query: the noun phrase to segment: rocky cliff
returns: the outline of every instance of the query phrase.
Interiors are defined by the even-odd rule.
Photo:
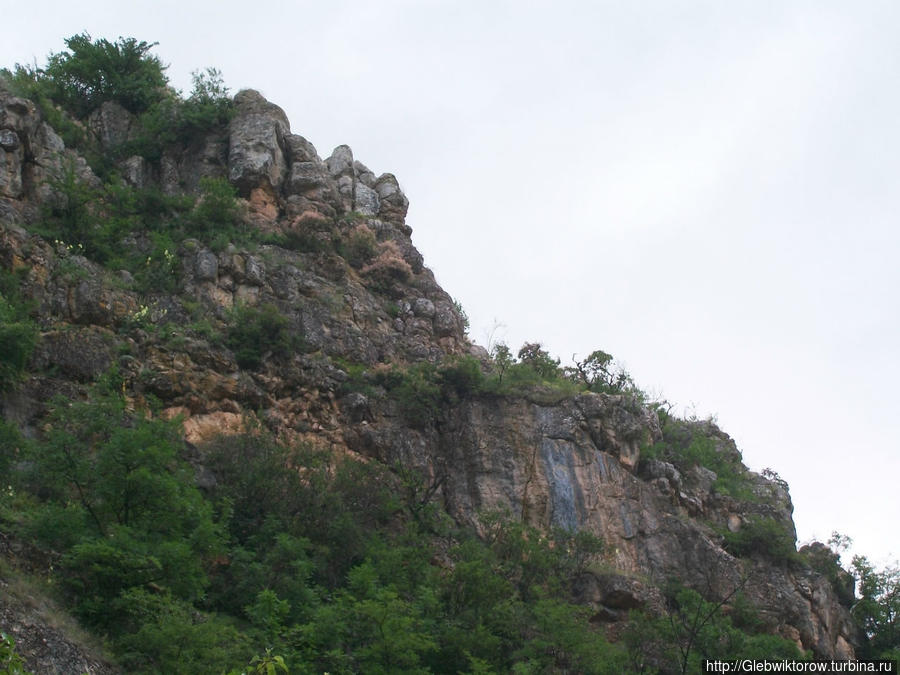
[[[39,436],[47,401],[58,392],[77,400],[91,381],[114,366],[124,378],[124,391],[135,406],[157,400],[163,417],[183,416],[186,441],[198,447],[216,435],[236,433],[254,419],[285,439],[414,469],[425,477],[438,501],[459,522],[478,526],[478,512],[502,509],[537,527],[592,531],[607,544],[603,562],[578,581],[579,595],[612,636],[634,608],[665,611],[660,588],[673,578],[713,600],[727,601],[739,589],[759,611],[766,628],[820,657],[851,658],[856,636],[846,603],[826,577],[757,546],[733,545],[759,522],[776,523],[795,543],[790,496],[782,482],[747,471],[731,438],[707,421],[680,422],[680,426],[731,463],[742,490],[717,490],[718,473],[698,463],[680,465],[667,456],[641,454],[664,441],[663,417],[633,394],[559,391],[536,385],[516,391],[461,391],[435,400],[439,404],[411,416],[410,403],[392,395],[391,368],[444,364],[466,355],[486,374],[494,367],[486,351],[466,338],[464,321],[450,296],[437,283],[410,239],[412,230],[405,222],[408,202],[393,174],[374,174],[343,145],[323,160],[309,141],[293,133],[283,111],[253,90],[237,93],[231,123],[168,147],[155,159],[112,152],[127,147],[137,130],[135,116],[113,102],[104,103],[85,123],[97,148],[115,157],[114,169],[125,185],[170,196],[203,194],[203,179],[227,180],[239,195],[241,228],[264,235],[257,244],[212,246],[190,236],[164,252],[174,283],[165,291],[142,285],[136,271],[109,269],[69,242],[37,235],[48,210],[70,207],[61,176],[86,187],[102,183],[85,157],[65,145],[34,103],[4,91],[0,93],[0,267],[21,273],[21,291],[42,331],[24,380],[0,399],[3,415],[27,435]],[[271,349],[251,364],[225,336],[238,311],[273,312],[294,341],[290,350]],[[158,265],[150,239],[137,231],[123,241]]]

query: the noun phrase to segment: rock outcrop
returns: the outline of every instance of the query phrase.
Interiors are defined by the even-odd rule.
[[[672,577],[710,597],[726,598],[739,587],[759,610],[767,628],[826,658],[850,658],[856,637],[845,602],[822,575],[757,556],[738,559],[723,547],[723,533],[739,531],[756,517],[772,519],[793,533],[790,497],[782,484],[747,472],[755,498],[741,501],[715,491],[716,474],[700,466],[683,471],[660,459],[641,462],[641,450],[661,438],[657,415],[627,395],[581,394],[573,397],[535,388],[516,395],[478,394],[450,403],[424,424],[410,424],[373,374],[394,364],[437,363],[466,354],[486,355],[465,336],[463,319],[414,248],[406,218],[408,201],[392,173],[377,176],[341,145],[323,161],[309,141],[293,133],[283,111],[253,90],[235,96],[235,116],[227,129],[214,129],[183,147],[167,148],[157,163],[133,156],[119,161],[122,174],[133,186],[155,186],[168,193],[196,190],[200,176],[227,178],[242,197],[246,221],[264,230],[309,241],[371,237],[373,249],[363,262],[352,263],[334,251],[261,245],[252,252],[232,246],[216,251],[188,238],[172,254],[179,292],[141,294],[128,272],[105,269],[60,242],[49,242],[27,231],[42,207],[54,199],[53,177],[67,172],[86,184],[97,181],[84,159],[67,148],[31,102],[0,92],[0,267],[23,271],[22,286],[43,332],[30,377],[0,402],[4,416],[30,435],[38,434],[45,401],[60,390],[74,395],[113,364],[124,377],[127,395],[136,402],[151,395],[162,402],[165,416],[183,415],[189,442],[200,443],[217,433],[234,433],[252,416],[281,436],[418,469],[433,482],[446,510],[459,521],[476,525],[480,510],[505,510],[537,526],[591,531],[606,541],[608,570],[577,579],[579,593],[601,623],[622,621],[633,608],[662,609],[657,586]],[[230,311],[237,307],[274,307],[304,346],[288,357],[265,356],[259,369],[241,368],[235,353],[209,333],[223,330]],[[128,112],[110,104],[91,117],[92,132],[104,148],[127,142],[133,121]],[[710,424],[702,430],[722,453],[739,454],[730,438]],[[352,365],[371,375],[356,388]]]

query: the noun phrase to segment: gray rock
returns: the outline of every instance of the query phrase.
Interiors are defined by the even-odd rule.
[[[218,261],[216,255],[210,251],[205,249],[200,251],[196,254],[194,268],[196,279],[203,281],[216,281],[218,274]]]
[[[640,464],[640,473],[641,477],[650,480],[660,479],[676,490],[680,489],[682,482],[682,476],[675,466],[670,463],[653,459],[648,460],[642,460]]]
[[[22,158],[18,152],[0,147],[0,197],[6,197],[14,199],[18,199],[21,195],[23,190],[22,173]]]
[[[395,201],[399,199],[399,196],[403,195],[396,177],[392,174],[387,173],[381,175],[377,180],[374,186],[379,195],[379,197],[387,201]]]
[[[686,486],[692,494],[701,500],[705,500],[708,497],[717,478],[717,474],[713,471],[703,466],[693,466],[687,471],[684,481]]]
[[[353,210],[363,215],[370,216],[374,216],[379,212],[380,206],[380,200],[376,191],[362,183],[358,182],[355,186],[354,201]]]
[[[456,336],[460,336],[462,331],[459,318],[453,305],[448,302],[441,302],[435,303],[435,313],[433,319],[433,323],[435,335],[439,337]]]
[[[337,190],[340,202],[341,210],[348,212],[353,210],[353,198],[355,183],[353,178],[349,175],[341,175],[337,180]]]
[[[469,348],[469,354],[479,360],[479,361],[486,362],[490,361],[490,355],[487,349],[480,345],[472,344]]]
[[[40,368],[55,367],[68,376],[80,381],[88,381],[107,371],[112,361],[112,341],[110,337],[93,328],[80,328],[72,330],[62,330],[45,333],[39,343],[34,355],[34,365]]]
[[[185,191],[194,192],[198,190],[201,178],[228,178],[229,135],[215,128],[204,136],[195,140],[190,151],[164,155],[164,160],[168,160],[168,173],[164,173],[163,189],[173,194]],[[171,183],[166,184],[165,178]]]
[[[268,186],[275,190],[279,188],[286,174],[287,163],[281,144],[291,128],[282,109],[268,101],[255,90],[243,90],[235,96],[235,115],[230,124],[230,148],[228,158],[228,178],[245,195],[256,187]]]
[[[327,169],[330,175],[336,178],[345,175],[353,176],[353,158],[352,151],[348,145],[340,145],[335,148],[330,157],[325,160]]]
[[[417,298],[412,304],[412,311],[417,317],[432,318],[435,316],[435,306],[433,302],[426,298]]]
[[[149,182],[150,173],[148,163],[142,156],[134,155],[122,161],[118,164],[123,180],[132,186],[138,188],[144,188]]]
[[[322,163],[313,144],[303,137],[295,134],[286,134],[284,138],[288,159],[290,163],[307,162]]]
[[[0,223],[14,225],[21,223],[22,219],[18,210],[10,203],[3,199],[0,199]],[[2,181],[2,172],[0,172],[0,181]]]
[[[372,414],[368,397],[361,393],[357,392],[351,392],[343,397],[340,401],[340,405],[350,419],[352,423],[357,424],[361,422],[371,420]]]
[[[285,193],[288,195],[298,194],[310,189],[324,185],[326,182],[327,177],[324,165],[320,162],[304,161],[294,163],[291,167],[290,174],[285,185]]]
[[[365,165],[358,161],[354,161],[354,172],[358,182],[364,183],[362,184],[373,189],[376,182],[376,178],[373,172],[366,167]]]
[[[16,150],[19,146],[19,139],[16,133],[10,129],[0,129],[0,148],[9,151]]]
[[[249,256],[246,260],[244,271],[244,278],[247,283],[252,285],[261,286],[265,283],[266,275],[266,271],[262,262],[257,258],[253,256]]]
[[[376,181],[374,188],[378,194],[381,201],[381,205],[379,215],[387,220],[399,223],[403,223],[407,213],[409,204],[408,200],[401,190],[398,182],[393,174],[386,173],[381,175]]]
[[[114,149],[132,139],[136,126],[136,122],[134,116],[119,104],[112,101],[106,101],[88,117],[88,125],[104,150],[109,151]]]

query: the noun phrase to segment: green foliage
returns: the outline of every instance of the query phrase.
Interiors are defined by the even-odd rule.
[[[414,427],[423,428],[431,424],[440,412],[442,401],[442,394],[436,366],[427,362],[422,362],[404,369],[395,368],[388,372],[380,374],[376,381],[387,389],[390,395],[397,403],[406,421]]]
[[[736,556],[764,556],[775,562],[785,564],[799,561],[794,542],[794,537],[784,524],[774,519],[760,516],[751,516],[745,521],[737,532],[726,531],[723,535],[725,549]]]
[[[0,632],[0,675],[29,675],[25,668],[24,661],[15,649],[15,644],[12,638],[4,632]]]
[[[400,493],[393,477],[375,465],[344,461],[298,449],[287,449],[260,435],[221,439],[205,451],[205,463],[217,475],[216,487],[210,496],[226,509],[233,543],[225,563],[217,569],[207,600],[221,611],[243,615],[292,672],[313,673],[470,672],[476,663],[481,672],[507,672],[528,667],[542,672],[565,668],[582,673],[615,672],[622,655],[591,628],[583,611],[569,604],[569,584],[600,552],[599,540],[587,534],[543,533],[495,514],[484,518],[485,541],[464,532],[455,532],[449,571],[434,566],[430,534],[435,528],[436,512],[421,508],[434,494],[434,488],[413,486],[414,474],[403,472],[407,510],[392,496]],[[404,513],[417,515],[402,525]]]
[[[715,492],[746,501],[756,501],[747,472],[742,464],[740,453],[728,446],[720,439],[711,433],[711,427],[706,423],[677,419],[659,408],[658,413],[660,420],[663,437],[661,441],[642,450],[642,459],[657,459],[671,463],[683,473],[695,466],[703,466],[716,473],[716,480],[713,485]]]
[[[12,388],[21,378],[39,338],[39,334],[37,326],[26,314],[21,304],[14,305],[10,303],[0,290],[0,392]]]
[[[46,121],[60,136],[67,147],[74,147],[83,148],[87,143],[87,136],[84,126],[77,123],[60,107],[52,100],[53,88],[52,83],[43,70],[33,66],[16,64],[14,70],[0,69],[0,78],[14,95],[30,99],[37,105]]]
[[[25,530],[61,554],[62,591],[71,602],[77,615],[88,625],[127,641],[130,634],[146,632],[132,620],[134,594],[148,590],[170,596],[182,604],[198,601],[208,583],[205,561],[222,547],[222,531],[213,518],[212,507],[195,488],[192,469],[178,456],[179,436],[175,423],[154,420],[129,412],[118,391],[120,384],[112,375],[96,385],[85,402],[70,402],[62,399],[52,402],[45,437],[33,448],[29,458],[27,483],[34,486],[43,501],[25,517]],[[151,659],[152,646],[141,652]],[[142,638],[135,638],[137,644],[151,644]]]
[[[461,399],[481,391],[485,378],[479,361],[471,356],[464,356],[449,360],[439,369],[438,376],[445,398],[457,398]]]
[[[484,391],[500,395],[526,395],[536,402],[552,404],[568,396],[574,396],[585,391],[603,391],[611,393],[629,392],[638,398],[644,396],[633,385],[629,377],[623,373],[615,389],[600,385],[599,379],[593,384],[583,363],[581,372],[576,368],[561,368],[559,358],[554,358],[538,343],[526,343],[520,349],[516,359],[506,344],[496,343],[491,350],[493,376],[483,386]],[[597,351],[592,356],[605,353]]]
[[[439,367],[425,361],[405,368],[396,367],[375,377],[375,381],[385,387],[398,405],[407,422],[418,428],[424,428],[436,420],[445,406],[451,406],[468,397],[476,395],[482,391],[485,380],[480,364],[477,359],[468,356],[451,359]]]
[[[274,304],[265,304],[260,307],[245,305],[237,305],[232,312],[226,337],[226,345],[234,351],[238,365],[246,369],[254,369],[259,367],[266,356],[270,354],[276,358],[286,359],[302,348],[302,338],[293,331],[289,321]]]
[[[857,653],[858,658],[869,659],[900,659],[900,568],[895,566],[877,570],[864,556],[854,556],[852,563],[853,570],[858,582],[858,600],[852,609],[853,616],[865,635],[865,641]]]
[[[167,83],[163,66],[159,59],[149,53],[156,43],[139,42],[133,38],[119,38],[114,44],[102,38],[93,42],[89,34],[83,33],[64,40],[69,50],[50,55],[44,73],[51,98],[79,117],[85,116],[105,101],[114,101],[133,113],[141,113],[160,100],[164,94]]]
[[[366,224],[359,224],[350,231],[342,250],[342,255],[350,265],[358,270],[373,259],[376,253],[377,240],[373,231]]]
[[[61,173],[49,182],[55,193],[55,198],[44,209],[44,218],[38,230],[44,236],[79,248],[87,257],[100,261],[109,259],[116,242],[118,221],[108,221],[96,216],[96,207],[102,200],[102,191],[80,180],[74,164],[70,163],[63,167]]]
[[[279,672],[288,673],[288,669],[282,656],[272,654],[270,649],[267,649],[265,655],[261,658],[258,654],[251,659],[250,664],[253,673],[257,675],[275,675]]]
[[[560,362],[558,358],[554,359],[542,347],[541,343],[526,343],[520,349],[518,353],[518,359],[521,364],[529,368],[542,379],[548,380],[557,378],[561,375],[561,371],[559,367]]]
[[[275,240],[275,244],[291,251],[313,253],[330,253],[341,250],[342,245],[340,236],[334,220],[322,218],[305,218],[292,227],[283,235]],[[355,254],[351,252],[349,241],[343,255],[348,256],[348,261],[355,255],[361,255],[365,245],[365,237],[360,235],[360,249]]]
[[[239,214],[235,190],[226,179],[205,177],[200,180],[200,196],[192,211],[185,217],[185,230],[187,234],[203,238],[211,237],[214,242],[218,241],[216,248],[223,248],[228,239],[238,238],[244,233],[238,232]]]
[[[198,612],[191,605],[164,593],[153,593],[136,587],[122,595],[122,603],[126,609],[121,620],[121,635],[113,641],[122,663],[128,672],[205,674],[212,672],[224,672],[232,663],[244,661],[249,657],[248,639],[228,620],[214,615]]]
[[[15,426],[6,422],[6,421],[0,418],[0,476],[6,476],[7,480],[6,484],[0,483],[0,495],[4,494],[6,490],[10,488],[9,482],[15,477],[10,470],[14,463],[19,460],[25,443]]]
[[[637,393],[634,383],[626,371],[620,367],[613,369],[614,357],[603,350],[596,350],[581,361],[575,361],[574,367],[565,368],[565,373],[570,379],[583,384],[591,391],[616,394],[626,392]]]
[[[205,70],[192,73],[193,88],[189,97],[182,103],[177,120],[177,134],[182,141],[189,141],[209,129],[227,125],[234,113],[234,107],[227,88],[224,84],[221,72],[214,68],[206,68]]]
[[[623,639],[628,651],[629,666],[632,672],[653,672],[657,669],[667,672],[693,673],[701,671],[702,661],[706,659],[732,660],[739,659],[780,659],[801,660],[809,657],[800,652],[793,642],[777,636],[739,629],[723,610],[726,603],[740,598],[737,589],[721,600],[708,600],[694,590],[675,584],[667,589],[667,616],[653,616],[640,612],[633,613]]]
[[[467,313],[462,304],[458,300],[454,299],[453,304],[456,311],[462,322],[464,332],[467,333],[470,327],[470,321]]]
[[[855,582],[853,576],[842,568],[840,554],[849,548],[852,542],[849,538],[834,531],[827,545],[817,542],[803,546],[799,552],[801,558],[809,567],[825,577],[831,584],[840,602],[849,607],[855,602]]]
[[[134,273],[138,290],[145,292],[171,292],[176,289],[179,269],[176,253],[180,242],[189,235],[204,240],[215,250],[223,250],[231,241],[250,245],[254,239],[251,233],[240,226],[239,208],[234,190],[225,179],[203,178],[200,182],[200,194],[195,203],[190,197],[174,197],[165,195],[156,188],[135,188],[125,184],[114,174],[101,187],[93,187],[79,180],[74,167],[68,166],[52,184],[59,197],[45,211],[39,231],[45,237],[64,244],[113,270],[126,269]]]
[[[178,290],[180,273],[180,260],[176,254],[177,246],[173,239],[168,234],[161,232],[149,232],[148,239],[151,247],[142,263],[133,263],[131,266],[134,271],[135,289],[139,292],[145,294],[161,293],[170,294],[174,293]]]
[[[498,385],[502,386],[503,375],[511,368],[515,361],[509,348],[505,343],[499,342],[492,347],[491,354],[495,371],[497,375],[497,379]]]

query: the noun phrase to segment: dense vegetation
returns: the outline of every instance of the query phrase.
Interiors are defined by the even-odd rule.
[[[497,512],[481,514],[479,533],[457,526],[433,500],[435,487],[404,467],[352,460],[280,443],[258,428],[193,449],[183,442],[178,419],[162,420],[155,409],[126,396],[123,380],[114,369],[73,399],[52,400],[35,438],[23,438],[14,424],[0,420],[0,531],[28,545],[47,571],[48,592],[62,600],[84,625],[107,640],[117,660],[130,672],[165,672],[420,673],[646,672],[658,669],[694,672],[700,658],[800,657],[792,643],[766,634],[736,588],[727,617],[722,603],[675,584],[665,587],[666,616],[634,613],[619,640],[612,644],[575,599],[573,582],[589,569],[607,564],[604,543],[586,533],[540,532]],[[88,158],[101,184],[85,185],[70,166],[53,184],[60,198],[46,210],[37,229],[64,255],[82,255],[112,271],[128,270],[141,294],[177,292],[176,251],[195,237],[216,250],[265,242],[314,253],[335,253],[383,290],[412,273],[397,251],[352,217],[273,240],[244,228],[234,191],[227,181],[205,179],[194,196],[173,196],[125,184],[115,172],[115,160],[135,154],[156,162],[168,146],[227,123],[233,110],[220,76],[214,69],[197,74],[189,97],[171,90],[151,44],[124,37],[113,43],[77,34],[42,69],[18,66],[1,74],[6,86],[34,100],[67,143]],[[514,355],[503,343],[493,346],[489,368],[470,357],[377,369],[334,359],[347,376],[342,393],[360,391],[388,396],[413,428],[436,424],[445,409],[469,397],[527,396],[542,403],[587,391],[617,394],[638,407],[646,398],[608,353],[598,350],[565,368],[538,343],[527,343]],[[238,306],[221,322],[188,328],[231,350],[240,368],[251,370],[286,359],[304,346],[274,305]],[[711,435],[660,410],[663,440],[643,453],[686,470],[702,465],[716,472],[715,492],[733,499],[752,499],[740,457],[723,450]],[[861,597],[853,610],[867,637],[862,656],[897,656],[900,576],[896,570],[875,571],[863,558],[854,561]],[[39,337],[32,310],[19,293],[17,273],[4,270],[0,276],[0,393],[18,387]],[[725,537],[725,546],[737,556],[761,555],[797,565],[792,538],[773,520],[760,519]],[[105,101],[114,101],[136,116],[139,132],[122,146],[102,151],[82,121]],[[24,670],[10,639],[0,635],[0,672]]]
[[[84,624],[108,638],[122,664],[131,671],[222,672],[270,649],[294,672],[622,672],[629,662],[643,657],[622,645],[611,645],[588,621],[588,609],[573,603],[572,582],[603,554],[602,542],[585,533],[541,532],[495,513],[482,516],[482,537],[456,527],[431,500],[420,478],[408,471],[282,446],[259,431],[215,441],[189,464],[174,421],[162,421],[130,409],[114,374],[94,385],[86,401],[52,403],[45,435],[39,443],[25,440],[5,424],[4,460],[19,467],[1,501],[3,527],[37,543],[56,560],[53,586]],[[748,653],[776,639],[742,632],[721,616],[704,637],[692,654]],[[683,647],[683,636],[650,617],[635,617],[635,628],[672,651]],[[194,478],[198,460],[216,479],[203,491]],[[705,602],[685,591],[673,599],[673,606]]]
[[[58,401],[52,405],[45,440],[30,443],[5,424],[4,459],[24,468],[9,475],[16,480],[2,500],[4,526],[40,544],[58,560],[53,585],[86,625],[109,638],[121,662],[132,671],[195,672],[223,671],[271,647],[296,672],[504,672],[517,662],[535,672],[566,663],[583,672],[604,672],[618,653],[585,620],[584,609],[570,605],[569,581],[600,549],[595,539],[556,532],[548,536],[496,517],[485,517],[486,540],[455,529],[431,503],[420,503],[416,476],[280,445],[259,432],[221,440],[203,450],[203,461],[216,477],[215,485],[204,492],[196,486],[193,467],[184,460],[175,424],[145,417],[145,412],[130,413],[114,375],[97,384],[85,402]]]

